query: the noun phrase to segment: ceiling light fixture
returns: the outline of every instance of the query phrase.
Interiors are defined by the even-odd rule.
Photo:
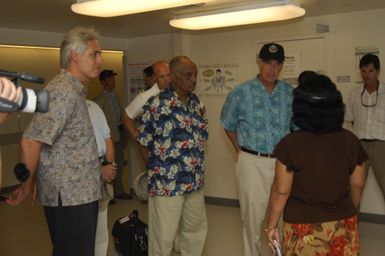
[[[285,20],[303,16],[306,10],[300,7],[299,1],[295,0],[276,0],[268,2],[256,4],[216,10],[206,12],[202,12],[176,17],[169,22],[170,25],[177,28],[192,30],[198,30],[233,26],[251,24]]]
[[[196,4],[215,1],[217,0],[77,0],[77,3],[70,5],[73,12],[84,15],[102,17],[111,17],[131,14],[163,9],[171,8]]]

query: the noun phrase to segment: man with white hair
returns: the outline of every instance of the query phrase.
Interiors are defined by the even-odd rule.
[[[38,198],[43,207],[53,246],[52,255],[57,256],[79,255],[86,256],[94,256],[96,226],[98,214],[98,201],[101,197],[101,169],[94,135],[85,100],[87,89],[85,85],[88,79],[98,77],[102,63],[99,36],[95,30],[81,27],[77,27],[66,34],[60,48],[60,56],[61,72],[51,80],[45,89],[51,93],[49,109],[48,113],[36,113],[24,133],[20,143],[21,153],[21,161],[30,170],[30,177],[15,190],[7,200],[10,205],[18,205],[33,190],[36,177]]]

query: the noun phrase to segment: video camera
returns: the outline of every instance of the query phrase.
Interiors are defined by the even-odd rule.
[[[49,91],[43,90],[35,90],[22,88],[22,94],[20,98],[18,103],[12,102],[0,97],[0,112],[14,112],[19,109],[23,112],[37,112],[44,113],[48,112],[50,97]],[[9,77],[16,87],[19,87],[21,80],[29,82],[43,84],[44,82],[44,78],[39,77],[24,73],[25,72],[13,72],[2,70],[0,70],[0,76]]]

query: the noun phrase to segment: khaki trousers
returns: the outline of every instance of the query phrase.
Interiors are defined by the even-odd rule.
[[[236,165],[236,171],[237,187],[239,195],[241,217],[243,228],[244,256],[253,256],[266,255],[265,253],[267,245],[264,245],[262,251],[261,244],[261,235],[264,236],[261,232],[266,213],[271,187],[273,181],[275,170],[275,158],[260,157],[255,155],[240,151]]]
[[[373,173],[380,188],[381,189],[384,200],[385,200],[385,141],[380,141],[366,142],[361,140],[361,143],[367,153],[369,157],[369,163],[367,166],[367,172],[370,166],[371,168],[372,166]]]
[[[159,196],[153,197],[149,197],[148,203],[149,225],[149,256],[167,256],[171,255],[174,239],[179,231],[179,239],[181,255],[186,256],[201,256],[206,238],[207,232],[207,221],[204,198],[204,192],[201,190],[190,194],[181,196],[165,197]]]

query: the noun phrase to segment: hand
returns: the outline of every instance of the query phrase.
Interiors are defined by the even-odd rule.
[[[32,187],[35,187],[35,182],[32,186],[30,183],[24,182],[26,183],[22,183],[17,189],[12,192],[10,196],[6,199],[6,203],[12,206],[16,206],[20,204],[31,192],[32,191]]]
[[[113,163],[109,164],[102,166],[102,171],[101,169],[103,181],[109,183],[110,183],[114,180],[116,175],[116,171],[117,167]]]
[[[200,110],[202,116],[206,113],[206,109],[205,105],[201,104],[200,109]]]
[[[274,243],[273,239],[274,241],[275,239],[279,247],[280,245],[279,232],[278,228],[267,228],[266,231],[266,236],[268,244],[273,253],[273,255],[276,255]]]
[[[8,79],[4,77],[0,77],[0,97],[14,102],[18,102],[19,99],[21,94],[21,87],[17,87]]]
[[[18,102],[21,95],[21,87],[16,88],[16,87],[11,81],[4,77],[0,77],[0,99],[4,99],[9,101]],[[0,112],[0,123],[1,123],[7,119],[11,114],[11,112]]]

